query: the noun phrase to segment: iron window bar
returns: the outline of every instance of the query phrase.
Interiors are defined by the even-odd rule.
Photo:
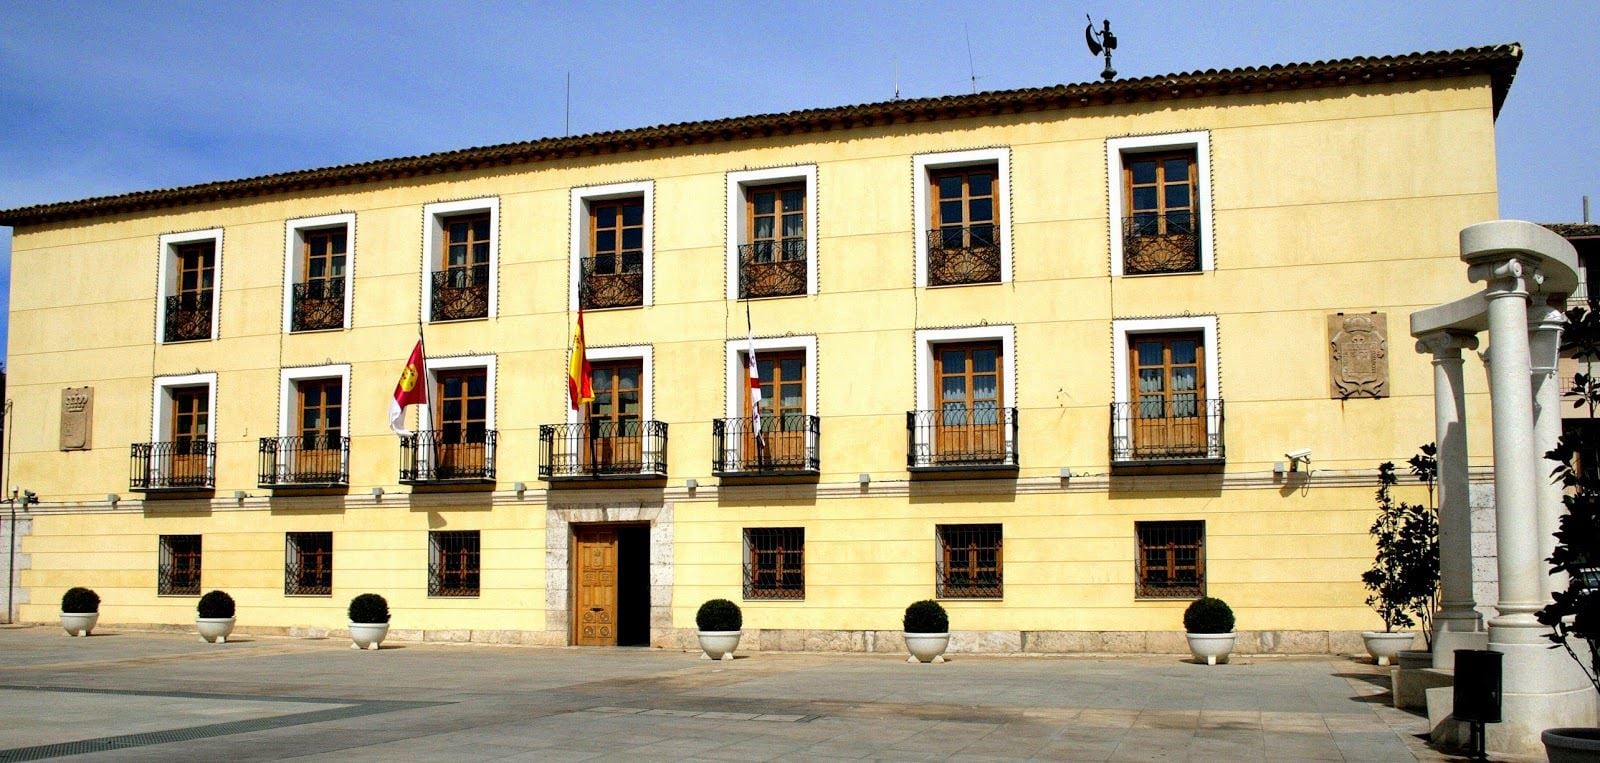
[[[747,528],[744,533],[745,547],[745,559],[743,581],[743,594],[745,599],[786,600],[804,599],[804,528]]]
[[[333,434],[322,433],[283,437],[260,438],[258,484],[261,488],[347,485],[349,469],[349,438]]]
[[[158,595],[199,595],[201,586],[202,556],[202,537],[198,535],[162,535],[159,539],[158,584]]]
[[[760,439],[756,438],[755,417],[716,419],[712,421],[713,451],[712,472],[716,476],[763,475],[814,475],[819,473],[820,417],[787,412],[783,416],[769,415],[760,417]]]
[[[130,446],[130,490],[136,492],[192,491],[213,489],[216,452],[216,443],[209,440],[192,439],[177,441],[135,443]]]
[[[490,276],[489,263],[482,263],[468,266],[453,266],[432,273],[432,291],[431,320],[436,321],[473,319],[487,317]]]
[[[936,559],[936,594],[938,598],[1003,598],[1002,526],[998,524],[976,525],[941,525],[937,526],[938,552]]]
[[[739,246],[739,299],[804,295],[807,290],[808,275],[807,260],[807,241],[803,238],[762,241]]]
[[[999,224],[993,222],[963,226],[943,226],[928,232],[928,285],[933,286],[997,283],[1001,280],[1001,253]]]
[[[321,596],[331,595],[331,580],[333,568],[332,532],[291,532],[286,534],[286,549],[284,595]]]
[[[342,328],[344,324],[345,306],[345,277],[328,277],[292,284],[291,332],[299,332]]]
[[[1174,396],[1162,399],[1139,402],[1112,403],[1110,421],[1111,460],[1113,464],[1125,464],[1173,462],[1220,462],[1225,459],[1224,436],[1224,400]]]
[[[940,409],[908,411],[906,416],[907,434],[907,468],[912,471],[929,471],[975,469],[1016,469],[1019,463],[1018,444],[1018,412],[1015,407],[973,406],[952,404]]]
[[[644,302],[643,253],[629,252],[620,254],[611,253],[585,257],[580,260],[581,273],[580,300],[584,309],[596,309],[640,306]]]
[[[400,439],[401,455],[400,483],[410,485],[465,483],[494,483],[496,470],[495,460],[498,430],[466,431],[447,429],[419,431]]]
[[[432,597],[474,597],[480,595],[480,533],[475,531],[430,531],[429,584],[428,595]]]
[[[1204,521],[1170,521],[1166,522],[1136,522],[1137,554],[1136,596],[1140,598],[1197,598],[1205,595]]]
[[[165,297],[164,330],[164,342],[174,342],[204,340],[212,339],[212,329],[214,302],[213,291],[209,290],[169,296]]]
[[[603,421],[539,426],[539,474],[541,479],[549,481],[580,479],[628,478],[663,478],[667,472],[668,423],[652,420],[631,420],[619,422]]]
[[[1129,275],[1193,272],[1200,271],[1200,229],[1196,215],[1192,210],[1162,212],[1137,212],[1123,219],[1123,273]]]

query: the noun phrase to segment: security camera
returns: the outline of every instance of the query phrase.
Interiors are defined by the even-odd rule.
[[[1310,448],[1303,448],[1288,452],[1284,455],[1292,461],[1308,461],[1312,451]]]

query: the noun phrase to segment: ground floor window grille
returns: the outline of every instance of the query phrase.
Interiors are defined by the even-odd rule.
[[[201,586],[202,539],[200,535],[161,535],[160,540],[158,575],[158,595],[199,595]]]
[[[804,528],[747,528],[744,532],[745,537],[746,559],[744,569],[744,598],[749,599],[804,599]]]
[[[333,569],[332,532],[292,532],[286,534],[285,595],[331,595],[331,578]]]
[[[474,597],[480,594],[480,531],[431,531],[430,539],[429,596],[446,597]]]
[[[1205,594],[1204,557],[1204,521],[1172,521],[1168,522],[1136,522],[1137,550],[1137,596],[1143,598],[1198,598]]]
[[[1001,598],[1003,594],[1002,575],[1002,527],[998,524],[980,525],[941,525],[937,527],[938,551],[936,577],[937,596],[941,598]]]

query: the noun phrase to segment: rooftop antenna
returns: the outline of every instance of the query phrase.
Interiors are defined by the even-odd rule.
[[[566,75],[565,121],[564,128],[564,132],[566,136],[570,136],[570,110],[571,88],[571,73],[569,69]]]
[[[1089,23],[1086,27],[1085,34],[1087,45],[1092,55],[1098,55],[1104,52],[1105,68],[1101,74],[1102,78],[1107,81],[1114,79],[1117,73],[1111,62],[1112,52],[1117,46],[1117,40],[1111,29],[1109,19],[1104,20],[1104,29],[1100,32],[1095,32],[1092,18],[1086,14]]]
[[[895,57],[893,66],[894,76],[894,90],[892,100],[900,100],[900,88],[898,78],[898,57]]]
[[[1582,221],[1586,224],[1590,222],[1590,200],[1588,195],[1584,195],[1582,198]]]
[[[973,62],[972,47],[970,39],[970,31],[967,24],[964,23],[964,31],[969,59],[969,77],[971,84],[972,91],[975,95],[977,92],[975,69]]]

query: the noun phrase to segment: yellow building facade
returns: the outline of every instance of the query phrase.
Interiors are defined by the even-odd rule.
[[[936,597],[949,609],[955,648],[988,651],[1182,651],[1182,608],[1203,592],[1235,608],[1243,652],[1353,650],[1380,621],[1364,604],[1377,464],[1405,459],[1433,438],[1431,369],[1402,330],[1409,313],[1471,292],[1455,253],[1458,229],[1497,216],[1494,122],[1521,53],[1508,46],[872,104],[564,138],[12,210],[0,215],[14,230],[9,379],[14,408],[11,485],[37,494],[18,550],[20,620],[52,621],[66,587],[97,589],[105,624],[188,626],[199,592],[223,588],[238,601],[240,629],[305,634],[340,631],[351,596],[372,590],[390,600],[395,638],[551,644],[692,645],[697,606],[714,597],[741,603],[749,648],[896,651],[904,606]],[[406,411],[407,440],[390,430],[389,404],[420,329],[431,405]],[[597,401],[572,410],[566,371],[580,304]],[[1471,389],[1474,464],[1487,464],[1487,393],[1480,374]],[[754,346],[765,409],[757,443],[745,358]]]

